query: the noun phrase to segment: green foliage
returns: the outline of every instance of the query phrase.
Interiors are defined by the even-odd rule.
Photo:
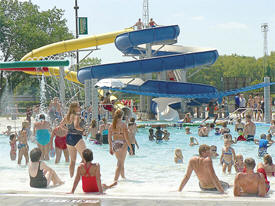
[[[69,31],[66,25],[66,21],[63,16],[65,11],[55,8],[44,11],[39,11],[39,7],[29,2],[20,2],[16,0],[0,0],[0,61],[18,61],[26,54],[34,49],[56,42],[73,38],[73,36]],[[21,72],[6,72],[6,75],[13,89],[16,89],[16,93],[31,93],[35,90],[39,89],[39,81],[33,78],[29,75]],[[4,88],[3,71],[1,71],[0,80],[0,88]],[[25,89],[17,89],[22,86]]]
[[[101,59],[100,59],[96,57],[97,58],[87,58],[81,61],[80,62],[79,66],[80,68],[88,66],[97,65],[101,64]]]
[[[226,55],[219,57],[215,64],[205,69],[203,69],[187,80],[190,82],[192,82],[212,85],[218,88],[218,90],[223,90],[224,86],[223,78],[228,77],[245,77],[250,79],[250,85],[257,84],[263,81],[264,76],[267,75],[271,77],[271,81],[275,81],[275,52],[271,52],[270,56],[267,56],[267,68],[264,72],[263,65],[263,58],[256,59],[255,57],[238,56],[236,54],[228,56]],[[192,74],[196,69],[191,69],[193,70],[188,71],[188,75]],[[263,89],[258,90],[262,91]]]

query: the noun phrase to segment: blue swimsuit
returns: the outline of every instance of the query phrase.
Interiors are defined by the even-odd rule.
[[[48,130],[49,129],[40,129],[36,131],[36,139],[38,143],[44,146],[48,144],[50,141],[50,136],[51,136]]]

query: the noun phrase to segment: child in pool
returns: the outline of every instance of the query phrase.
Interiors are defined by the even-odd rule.
[[[266,140],[266,136],[265,134],[261,134],[260,139],[261,140],[255,139],[254,138],[254,143],[258,145],[259,145],[258,152],[258,156],[260,157],[264,157],[265,154],[267,154],[267,148],[271,146],[272,144],[271,142],[271,145],[267,139]]]
[[[154,141],[155,139],[154,131],[153,128],[150,128],[149,131],[149,139],[150,141]]]
[[[216,127],[215,130],[215,135],[218,135],[216,136],[221,135],[221,132],[219,127]]]
[[[20,166],[23,155],[24,156],[26,161],[26,165],[28,164],[29,160],[28,151],[29,149],[27,141],[27,129],[23,121],[22,124],[22,129],[19,134],[18,139],[18,148],[19,152],[18,157],[18,163]]]
[[[223,122],[222,125],[221,131],[220,131],[222,135],[228,133],[230,133],[230,130],[227,126],[227,122]]]
[[[16,142],[17,141],[16,136],[17,138],[16,134],[11,134],[10,137],[10,147],[11,145],[10,156],[11,160],[16,160],[17,151],[17,147]]]
[[[235,143],[237,143],[239,141],[246,141],[246,139],[243,134],[243,130],[244,129],[240,128],[238,130],[238,135],[239,135],[237,139],[235,137]]]
[[[7,126],[7,131],[3,132],[3,136],[4,135],[10,136],[12,132],[11,129],[13,128],[11,126]]]
[[[210,148],[210,154],[211,158],[215,158],[219,156],[219,154],[217,152],[217,146],[213,145],[211,145]]]
[[[195,137],[191,136],[190,138],[190,142],[189,146],[192,146],[199,145],[198,141]]]
[[[235,151],[231,146],[232,143],[231,143],[230,139],[225,139],[224,142],[224,146],[222,150],[222,153],[220,159],[220,165],[221,163],[223,167],[222,169],[224,174],[226,171],[226,169],[228,169],[228,173],[231,173],[231,169],[234,164],[235,160]]]
[[[232,136],[230,133],[226,133],[222,136],[224,141],[228,139],[231,143],[232,144],[236,143],[237,142],[233,141]]]
[[[238,118],[236,123],[235,126],[235,131],[238,132],[239,132],[240,128],[243,132],[245,124],[243,122],[242,124],[241,118]]]
[[[244,164],[243,159],[243,155],[239,154],[237,155],[236,156],[236,160],[234,164],[235,169],[236,173],[243,172],[244,170],[245,165]]]
[[[175,163],[183,163],[183,159],[182,150],[180,149],[175,149],[175,153],[174,160]]]
[[[81,177],[82,179],[82,186],[83,192],[96,192],[103,193],[103,191],[111,188],[117,184],[117,182],[115,182],[108,186],[105,184],[101,184],[100,164],[96,163],[92,163],[93,157],[93,153],[90,149],[86,149],[82,152],[83,160],[84,162],[79,164],[77,171],[71,192],[72,193],[74,193],[77,186],[80,180]]]
[[[164,135],[163,140],[167,141],[171,138],[168,137],[170,137],[170,133],[166,130],[164,130]]]
[[[163,135],[164,133],[161,129],[159,125],[156,129],[155,135],[157,143],[158,141],[162,141],[163,139]]]
[[[139,146],[136,140],[135,135],[136,137],[137,127],[135,122],[135,118],[131,118],[129,123],[128,124],[128,135],[131,146],[132,144],[132,148],[133,152],[132,155],[135,155],[135,147],[136,145],[139,150]],[[130,149],[128,146],[128,151],[130,155]]]
[[[189,127],[185,127],[185,134],[189,135],[190,133],[191,135],[190,128]]]

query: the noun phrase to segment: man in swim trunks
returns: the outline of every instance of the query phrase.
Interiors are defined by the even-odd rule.
[[[262,168],[258,168],[257,173],[253,172],[256,164],[254,159],[252,158],[248,158],[244,160],[245,166],[245,172],[241,172],[236,175],[234,183],[234,196],[240,196],[244,194],[254,194],[261,197],[264,197],[268,191],[270,186],[269,185],[269,181],[264,177],[266,177],[265,170]]]
[[[254,137],[256,132],[256,128],[255,124],[251,121],[251,117],[248,113],[246,116],[246,123],[244,127],[244,134],[243,132],[244,137],[248,140],[246,141],[254,141]]]
[[[131,27],[135,27],[136,25],[137,30],[140,30],[144,28],[144,25],[142,21],[141,22],[141,18],[137,19],[139,20]]]
[[[204,144],[199,146],[199,156],[195,156],[190,159],[185,177],[183,179],[178,190],[180,192],[188,181],[193,171],[194,170],[199,180],[199,185],[202,190],[211,191],[219,191],[220,193],[224,193],[224,189],[226,189],[230,186],[228,184],[219,180],[215,173],[213,166],[212,160],[210,156],[210,146]]]

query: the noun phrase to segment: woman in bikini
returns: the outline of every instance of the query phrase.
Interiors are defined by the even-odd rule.
[[[93,119],[87,133],[88,133],[87,135],[88,137],[90,133],[91,135],[89,139],[90,141],[94,141],[96,138],[96,134],[98,133],[98,129],[96,120],[94,119]]]
[[[103,193],[103,191],[112,187],[116,185],[118,183],[116,182],[115,182],[109,186],[105,184],[101,184],[100,164],[96,163],[92,163],[93,158],[93,154],[91,150],[89,149],[85,149],[82,155],[85,163],[81,163],[78,168],[77,171],[74,182],[73,187],[70,193],[74,193],[77,186],[80,180],[80,176],[82,179],[82,186],[83,192],[96,192]]]
[[[69,131],[66,137],[66,142],[69,153],[70,159],[70,165],[69,167],[70,175],[72,178],[74,174],[75,164],[77,155],[77,151],[82,157],[82,153],[86,147],[84,140],[82,138],[82,134],[83,136],[85,131],[84,127],[83,122],[80,121],[80,107],[78,102],[72,102],[69,107],[68,113],[67,114],[64,118],[60,124],[62,126]]]
[[[109,149],[111,155],[115,154],[115,155],[117,159],[117,167],[115,173],[114,181],[117,181],[120,175],[121,175],[122,178],[125,178],[124,166],[124,162],[126,157],[127,151],[128,146],[131,150],[129,152],[131,156],[133,153],[132,146],[129,141],[127,125],[126,124],[122,122],[123,113],[121,110],[117,110],[114,115],[114,118],[112,123],[109,128],[108,135],[108,140],[110,148],[110,151]]]

